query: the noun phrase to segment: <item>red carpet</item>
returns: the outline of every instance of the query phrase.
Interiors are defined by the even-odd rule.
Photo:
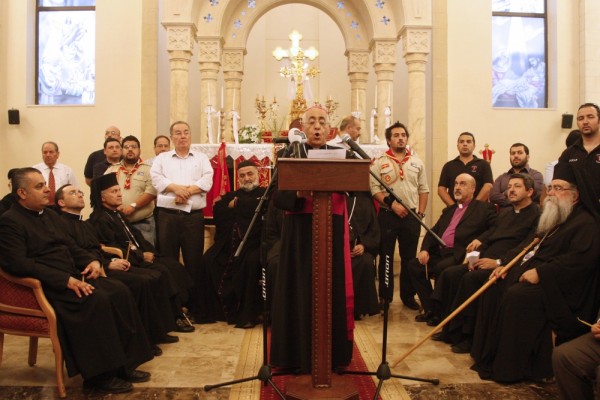
[[[350,376],[357,390],[361,400],[372,400],[376,390],[376,385],[371,375],[347,375]],[[353,344],[353,357],[350,364],[347,369],[349,371],[368,371],[365,363],[356,344]],[[281,399],[268,383],[267,386],[261,386],[261,400],[279,400]],[[273,376],[273,382],[281,392],[285,394],[285,384],[289,379],[295,377],[292,375],[285,375],[281,376]],[[277,373],[277,369],[273,369],[273,373]],[[377,399],[382,399],[379,395]]]

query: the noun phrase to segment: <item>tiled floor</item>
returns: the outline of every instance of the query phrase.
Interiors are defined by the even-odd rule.
[[[258,399],[259,381],[254,381],[204,392],[203,387],[207,385],[255,375],[262,361],[262,338],[260,326],[250,330],[236,329],[223,323],[209,325],[196,325],[196,332],[189,334],[180,334],[180,343],[161,346],[165,354],[144,365],[142,369],[152,372],[152,380],[146,383],[138,384],[133,392],[118,396],[104,396],[97,394],[84,394],[81,389],[81,379],[77,377],[66,380],[68,399],[93,398],[164,399]],[[502,385],[481,381],[475,372],[470,370],[471,360],[469,355],[459,355],[452,353],[447,345],[428,340],[391,371],[395,374],[440,379],[440,386],[409,380],[392,378],[383,383],[381,394],[384,399],[507,399],[557,399],[556,385],[539,386],[526,384],[512,385]],[[27,351],[28,339],[7,335],[5,339],[3,360],[0,369],[0,399],[53,399],[56,395],[52,353],[48,340],[40,339],[38,362],[34,367],[27,366]],[[413,322],[416,312],[404,308],[398,301],[390,306],[387,360],[391,365],[415,343],[432,329],[424,324]],[[366,318],[357,322],[355,339],[369,370],[375,371],[381,361],[381,353],[383,317],[378,315]]]

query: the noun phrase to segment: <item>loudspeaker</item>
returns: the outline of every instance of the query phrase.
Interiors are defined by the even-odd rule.
[[[19,125],[20,123],[20,117],[19,110],[17,109],[11,109],[9,110],[8,111],[8,121],[10,125]]]
[[[564,129],[571,129],[573,121],[573,115],[571,114],[564,114],[562,115],[561,128]]]

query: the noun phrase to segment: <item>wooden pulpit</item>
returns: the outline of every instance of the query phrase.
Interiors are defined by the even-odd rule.
[[[313,191],[312,242],[312,369],[311,376],[301,376],[287,383],[286,399],[358,399],[358,393],[349,377],[332,374],[332,359],[331,355],[332,341],[332,301],[331,297],[332,283],[332,213],[331,192],[369,191],[369,172],[370,160],[290,159],[278,159],[278,188],[282,190]],[[336,241],[344,238],[335,238]]]

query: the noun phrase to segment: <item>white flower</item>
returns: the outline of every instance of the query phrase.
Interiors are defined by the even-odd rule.
[[[238,133],[239,139],[239,143],[259,143],[260,139],[260,130],[258,125],[246,125],[239,129]]]

